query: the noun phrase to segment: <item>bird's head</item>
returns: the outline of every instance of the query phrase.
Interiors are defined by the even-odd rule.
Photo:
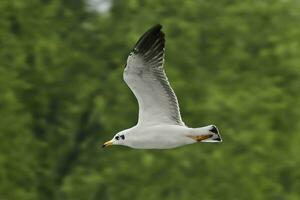
[[[112,139],[104,143],[102,147],[105,147],[113,145],[125,145],[126,137],[126,132],[124,131],[120,131],[122,132],[117,133]]]

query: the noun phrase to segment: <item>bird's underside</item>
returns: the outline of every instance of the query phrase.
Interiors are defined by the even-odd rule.
[[[139,115],[137,125],[121,132],[117,133],[113,139],[105,143],[104,146],[107,146],[115,144],[128,146],[133,148],[152,149],[152,148],[161,149],[172,148],[201,141],[206,142],[220,142],[221,140],[218,130],[214,125],[194,129],[186,127],[181,118],[178,101],[176,96],[169,83],[163,67],[165,50],[165,42],[164,33],[161,31],[162,25],[156,25],[143,34],[143,35],[138,41],[129,55],[123,75],[125,81],[134,94],[138,102],[139,108]]]
[[[133,148],[140,149],[167,149],[174,148],[198,142],[220,142],[220,137],[217,129],[214,125],[210,125],[205,127],[199,128],[189,128],[185,126],[173,125],[157,125],[153,126],[144,127],[136,126],[130,129],[130,134],[128,134],[126,146]]]

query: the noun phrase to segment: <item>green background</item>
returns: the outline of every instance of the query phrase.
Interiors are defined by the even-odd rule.
[[[300,5],[300,1],[292,0],[116,0],[108,1],[58,0],[0,0],[0,196],[1,200],[151,200],[190,200],[194,199],[209,200],[300,200]],[[166,35],[166,53],[165,68],[172,86],[179,100],[183,119],[188,126],[195,127],[215,124],[219,127],[224,143],[213,144],[201,143],[170,150],[135,150],[124,147],[101,149],[101,145],[119,131],[134,125],[137,120],[138,107],[135,98],[121,78],[127,56],[140,35],[149,28],[160,22]]]

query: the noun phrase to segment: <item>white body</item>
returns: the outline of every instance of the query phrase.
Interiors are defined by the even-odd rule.
[[[114,140],[114,144],[127,146],[132,148],[139,149],[166,149],[173,148],[198,142],[189,136],[198,136],[210,134],[214,134],[211,138],[201,141],[204,142],[218,142],[214,140],[212,140],[220,136],[217,134],[215,134],[209,131],[213,126],[213,125],[203,127],[199,128],[190,128],[185,126],[173,125],[167,125],[161,124],[163,125],[143,126],[137,125],[129,129],[122,131],[116,135],[124,135],[126,140]]]
[[[127,141],[126,145],[132,148],[143,149],[165,149],[172,148],[184,145],[189,144],[195,143],[196,141],[186,136],[192,134],[192,129],[184,126],[172,125],[157,125],[145,127],[140,127],[137,125],[128,130],[128,134],[125,135]]]

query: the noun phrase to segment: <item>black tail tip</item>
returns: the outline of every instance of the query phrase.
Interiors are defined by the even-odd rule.
[[[221,142],[222,140],[220,136],[218,137],[213,139],[213,140]]]
[[[211,127],[210,131],[216,134],[219,134],[219,132],[216,126],[214,125],[212,125],[212,129]]]
[[[219,142],[222,142],[222,139],[219,133],[219,132],[218,128],[214,125],[212,125],[210,131],[211,132],[215,134],[217,134],[211,139]]]

